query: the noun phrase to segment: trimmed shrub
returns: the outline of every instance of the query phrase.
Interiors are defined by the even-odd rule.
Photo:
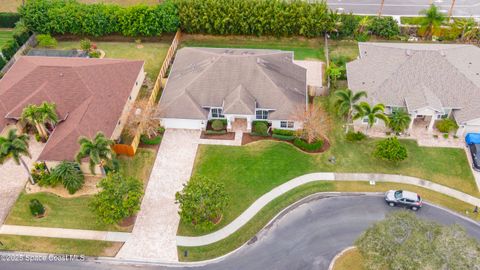
[[[206,129],[205,134],[210,135],[218,135],[225,134],[228,132],[225,130],[221,130],[217,131],[213,130],[207,130]]]
[[[19,46],[15,40],[13,39],[9,40],[3,45],[1,51],[3,55],[7,61],[11,59],[15,54],[19,47]]]
[[[255,121],[252,123],[253,127],[253,134],[259,136],[268,136],[268,122],[264,121]]]
[[[458,125],[457,124],[453,119],[448,118],[440,120],[436,123],[436,127],[440,132],[445,133],[449,133],[458,129]]]
[[[331,16],[333,21],[339,21],[340,23],[339,24],[340,26],[338,30],[339,31],[331,32],[330,35],[333,39],[350,38],[354,38],[356,31],[358,28],[359,21],[361,20],[361,16],[359,16],[351,14],[342,14],[332,13]]]
[[[291,130],[279,129],[273,129],[272,133],[277,135],[288,136],[295,136],[295,131]]]
[[[228,204],[229,198],[226,192],[223,183],[218,182],[202,176],[195,176],[190,179],[181,192],[176,192],[176,201],[180,206],[180,211],[179,213],[183,222],[192,223],[195,227],[206,228],[210,228],[214,226],[222,216],[225,209]]]
[[[293,144],[299,148],[305,151],[310,152],[314,152],[320,150],[323,146],[323,142],[322,140],[318,140],[310,144],[304,140],[300,138],[296,138],[293,140]]]
[[[401,144],[396,137],[391,137],[378,142],[374,151],[374,156],[380,159],[388,161],[397,162],[405,160],[408,156],[406,147]]]
[[[82,39],[80,42],[80,48],[85,51],[89,51],[91,49],[92,45],[91,41],[88,39]]]
[[[55,48],[58,44],[57,40],[50,35],[48,34],[46,34],[36,35],[36,39],[38,43],[38,46],[44,48]]]
[[[294,135],[285,135],[277,134],[273,134],[272,137],[277,139],[287,141],[291,141],[295,139],[297,137]]]
[[[90,58],[99,58],[101,55],[102,54],[98,51],[92,51],[88,53],[88,54]]]
[[[211,126],[214,131],[219,131],[224,129],[225,127],[224,121],[223,121],[219,119],[216,119],[211,122]]]
[[[30,199],[29,207],[30,211],[33,216],[38,217],[44,215],[45,212],[45,208],[44,207],[38,199],[32,199],[31,201]]]
[[[11,12],[0,12],[0,28],[13,28],[15,25],[20,19],[20,14]]]
[[[22,21],[19,21],[15,26],[14,30],[13,31],[13,37],[19,46],[23,45],[28,40],[30,36],[30,32],[29,32],[27,27],[24,25]]]
[[[31,171],[31,175],[35,183],[39,183],[40,186],[42,186],[49,182],[50,174],[48,171],[46,166],[45,163],[41,162],[35,162]]]
[[[368,31],[369,31],[374,35],[381,37],[388,38],[392,38],[400,34],[400,30],[397,21],[396,21],[391,17],[373,17],[371,22],[368,27]]]
[[[145,135],[142,135],[140,139],[143,144],[148,145],[157,145],[161,142],[162,138],[162,136],[158,136],[151,138]]]
[[[57,183],[61,182],[66,189],[68,190],[69,194],[73,194],[82,188],[84,184],[84,176],[82,172],[78,163],[66,161],[61,162],[61,163],[51,170],[50,182]]]
[[[359,131],[357,132],[349,131],[346,135],[346,140],[352,142],[356,141],[360,141],[364,140],[367,136],[363,133]]]
[[[7,61],[0,55],[0,70],[6,65]],[[0,77],[1,79],[1,75]]]

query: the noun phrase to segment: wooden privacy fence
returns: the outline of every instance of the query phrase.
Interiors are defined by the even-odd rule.
[[[158,95],[163,87],[162,80],[166,75],[168,69],[178,46],[180,42],[181,35],[181,31],[178,29],[168,50],[165,58],[158,75],[153,89],[148,101],[149,108],[155,105]],[[139,146],[141,136],[143,133],[143,128],[144,123],[140,123],[135,136],[130,144],[114,144],[114,151],[118,154],[124,154],[130,156],[134,156]]]

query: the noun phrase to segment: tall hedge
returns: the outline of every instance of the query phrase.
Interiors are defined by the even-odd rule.
[[[260,35],[288,36],[293,35],[302,35],[308,37],[313,37],[322,35],[324,31],[329,31],[332,27],[332,21],[329,10],[326,4],[322,2],[307,3],[309,1],[297,0],[288,1],[276,0],[176,0],[179,12],[180,23],[182,30],[188,33],[225,34]]]
[[[0,12],[0,28],[13,28],[15,25],[20,19],[20,14],[16,13],[8,12]]]
[[[24,7],[20,7],[20,13],[25,24],[30,30],[40,33],[49,34],[66,34],[100,36],[117,33],[129,36],[156,36],[166,32],[175,32],[178,27],[178,12],[174,2],[168,1],[154,6],[138,5],[130,7],[122,7],[117,5],[107,4],[86,4],[80,3],[74,0],[29,0]]]

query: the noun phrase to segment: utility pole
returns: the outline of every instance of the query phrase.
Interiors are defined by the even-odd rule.
[[[380,8],[378,14],[379,18],[381,16],[383,11],[384,3],[385,0],[381,0],[381,3]]]

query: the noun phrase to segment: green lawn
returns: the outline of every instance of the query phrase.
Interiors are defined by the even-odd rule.
[[[364,260],[358,249],[354,248],[346,252],[336,260],[333,270],[365,270],[364,264]]]
[[[11,29],[8,29],[0,28],[0,49],[7,41],[12,39],[12,36],[13,34]]]
[[[338,181],[334,182],[324,181],[320,181],[303,185],[288,192],[279,197],[268,204],[244,226],[228,237],[210,245],[194,247],[178,247],[178,255],[180,261],[200,261],[215,258],[226,254],[241,246],[254,236],[276,215],[281,211],[306,196],[320,192],[327,192],[331,191],[340,192],[383,192],[390,189],[406,189],[420,194],[426,201],[449,208],[472,219],[479,220],[479,215],[472,213],[474,206],[470,205],[451,197],[419,187],[409,185],[393,183],[378,183],[374,186],[370,186],[368,182],[348,181]],[[188,257],[184,257],[184,252],[188,250]]]
[[[84,255],[87,256],[115,256],[118,251],[121,247],[123,243],[87,240],[68,239],[39,237],[23,236],[9,235],[0,235],[0,243],[1,241],[0,250],[3,251],[17,251],[47,253]]]
[[[137,60],[145,60],[145,71],[147,72],[147,76],[154,82],[158,74],[171,42],[171,39],[167,42],[144,42],[140,45],[134,42],[94,42],[98,48],[105,51],[105,58],[115,58]],[[58,44],[57,49],[76,49],[80,48],[79,41],[60,41]]]
[[[267,37],[245,36],[222,36],[200,35],[183,35],[182,40],[181,47],[204,47],[237,48],[266,49],[270,49],[294,51],[294,56],[296,60],[314,59],[325,60],[323,38],[318,38],[308,39],[300,37],[284,38]]]
[[[123,155],[117,157],[120,163],[120,172],[126,176],[131,176],[143,181],[144,185],[146,186],[156,157],[156,153],[153,149],[139,148],[138,149],[134,157],[130,157]]]

